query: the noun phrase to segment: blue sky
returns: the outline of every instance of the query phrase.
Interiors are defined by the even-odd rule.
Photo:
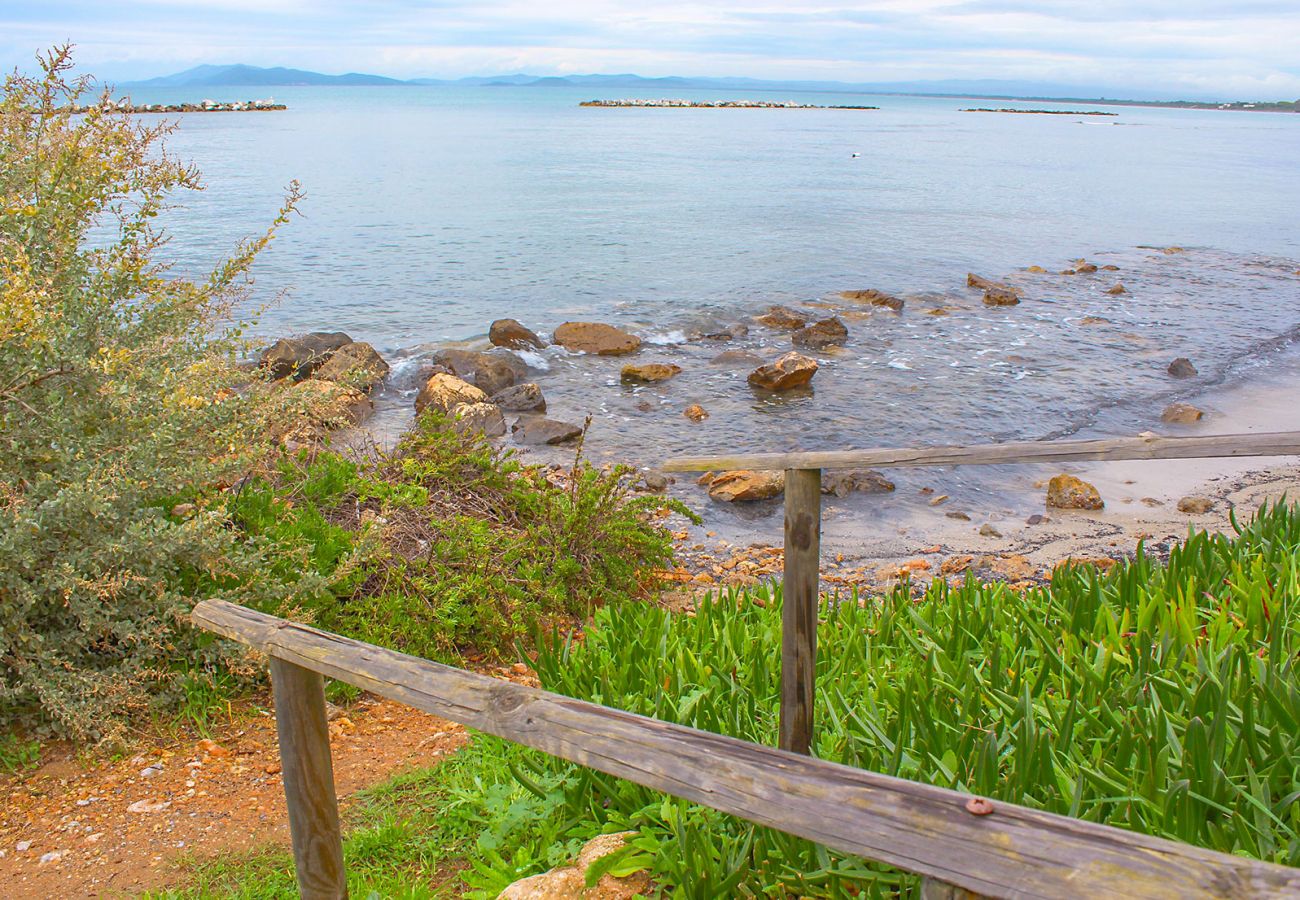
[[[37,50],[61,41],[75,41],[83,68],[116,81],[166,74],[205,62],[285,65],[328,72],[361,71],[401,77],[455,77],[467,74],[633,72],[645,75],[718,75],[858,81],[991,78],[1107,87],[1119,95],[1155,91],[1187,96],[1289,99],[1300,97],[1300,0],[886,0],[872,3],[739,0],[559,0],[365,0],[0,0],[0,65],[26,67]]]

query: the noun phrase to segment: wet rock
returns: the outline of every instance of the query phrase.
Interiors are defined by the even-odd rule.
[[[1187,357],[1179,357],[1172,361],[1169,365],[1167,370],[1170,375],[1177,378],[1195,377],[1199,372]]]
[[[506,433],[506,424],[500,407],[490,402],[460,404],[453,409],[453,427],[458,433],[465,434],[480,433],[488,437],[500,437]]]
[[[520,444],[543,445],[555,445],[574,440],[581,436],[583,429],[579,426],[547,418],[533,418],[516,422],[511,429],[514,440]]]
[[[665,492],[673,481],[670,477],[659,471],[652,470],[644,473],[641,479],[643,485],[646,490],[655,493],[661,493]]]
[[[780,471],[764,471],[736,470],[721,473],[713,477],[708,484],[708,493],[712,499],[725,502],[749,502],[767,499],[781,495],[784,489],[784,473]]]
[[[1101,270],[1106,271],[1119,271],[1120,267],[1116,265],[1112,264],[1108,264],[1100,267]]]
[[[539,349],[545,346],[545,342],[534,332],[516,320],[507,318],[493,321],[489,329],[489,340],[493,345],[510,349],[526,349],[535,348]]]
[[[1126,287],[1121,283],[1116,283],[1115,285],[1105,291],[1106,294],[1114,296],[1122,295],[1128,293]]]
[[[979,290],[1005,292],[1019,296],[1022,293],[1020,289],[1007,284],[982,277],[973,273],[968,273],[967,280],[968,286]]]
[[[1091,274],[1097,272],[1098,268],[1095,264],[1084,262],[1077,266],[1075,270],[1076,274]]]
[[[956,510],[953,510],[945,513],[946,517],[956,520],[963,521],[970,521],[971,517],[965,512]]]
[[[527,364],[515,354],[507,350],[497,350],[486,352],[446,349],[433,354],[433,363],[445,368],[458,377],[478,387],[488,394],[497,393],[524,379],[527,372]]]
[[[757,367],[748,377],[748,383],[753,387],[774,391],[783,391],[808,384],[818,369],[817,362],[796,352],[790,352],[781,357],[773,363]]]
[[[743,323],[736,323],[701,335],[702,339],[717,341],[728,341],[742,339],[748,335],[749,331],[749,327]]]
[[[429,409],[433,409],[444,414],[450,414],[457,406],[468,404],[487,403],[488,395],[479,388],[454,375],[438,373],[430,377],[420,391],[415,402],[415,408],[417,415]]]
[[[796,331],[792,336],[792,341],[795,346],[807,349],[824,349],[828,347],[845,345],[848,338],[848,331],[846,327],[837,317],[830,317],[816,322]]]
[[[1093,316],[1085,316],[1079,320],[1079,325],[1086,325],[1107,324],[1112,321],[1103,317]]]
[[[998,288],[991,288],[986,290],[983,299],[983,303],[988,306],[1013,306],[1020,304],[1020,297],[1016,292],[1009,290]]]
[[[710,364],[717,365],[738,366],[762,364],[763,358],[751,352],[738,350],[728,350],[719,354],[710,360]]]
[[[566,322],[556,328],[553,337],[554,342],[572,351],[602,355],[622,355],[634,352],[640,348],[641,340],[633,335],[608,324],[587,322]]]
[[[473,373],[472,380],[475,385],[489,395],[498,393],[514,385],[518,377],[514,368],[504,360],[490,359],[483,362]]]
[[[1201,420],[1205,412],[1190,404],[1184,403],[1173,403],[1165,408],[1161,417],[1163,422],[1174,424],[1192,424]]]
[[[1047,506],[1062,509],[1101,510],[1104,504],[1095,486],[1074,476],[1062,473],[1055,476],[1049,481],[1046,500]]]
[[[1037,525],[1041,524],[1047,520],[1046,517],[1040,514],[1033,514],[1028,517],[1025,524],[1032,525]]]
[[[807,322],[807,317],[786,307],[775,305],[768,308],[766,312],[755,319],[758,323],[767,327],[780,330],[795,330],[803,327]]]
[[[1177,504],[1178,511],[1188,514],[1204,514],[1210,511],[1214,505],[1214,501],[1209,497],[1194,495],[1190,495],[1181,498]]]
[[[682,370],[679,366],[673,364],[657,363],[648,363],[646,364],[631,364],[623,366],[621,373],[621,381],[631,383],[652,383],[666,381],[679,374]]]
[[[849,301],[866,303],[873,306],[888,308],[895,311],[901,311],[904,307],[904,301],[901,299],[875,289],[849,290],[840,292],[840,297]]]
[[[1034,274],[1046,274],[1047,270],[1043,267],[1038,265],[1032,265],[1027,267],[1025,271]]]
[[[308,377],[338,349],[354,342],[345,332],[312,332],[298,337],[282,339],[262,351],[258,360],[261,367],[268,369],[272,377],[277,379],[291,376],[299,380]]]
[[[693,422],[701,422],[709,417],[709,413],[703,407],[698,404],[692,404],[683,411],[683,415]]]
[[[853,492],[872,493],[887,493],[895,490],[895,484],[887,479],[881,472],[869,469],[854,469],[850,470],[825,470],[822,477],[821,493],[842,498]]]
[[[332,381],[349,383],[367,392],[386,378],[389,372],[389,365],[370,344],[363,342],[353,342],[337,349],[314,372],[314,378]]]
[[[979,532],[980,535],[986,537],[999,538],[1003,536],[996,527],[989,523],[985,523],[980,527]]]
[[[546,403],[543,393],[537,384],[529,382],[511,386],[491,396],[491,402],[497,404],[502,410],[516,412],[546,412]]]

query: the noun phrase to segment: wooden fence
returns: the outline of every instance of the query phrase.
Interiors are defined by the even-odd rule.
[[[1300,896],[1300,870],[1274,865],[810,758],[806,755],[811,733],[820,528],[820,468],[836,466],[938,465],[1105,459],[1153,459],[1300,454],[1300,433],[1197,438],[1168,438],[680,459],[666,467],[676,471],[729,468],[786,469],[786,584],[783,650],[781,748],[768,748],[448,667],[219,601],[203,601],[191,615],[196,625],[256,648],[270,657],[282,768],[299,889],[307,900],[347,897],[324,699],[324,676],[585,766],[858,856],[880,861],[923,876],[927,900],[976,896],[1042,898],[1081,897],[1218,898]]]

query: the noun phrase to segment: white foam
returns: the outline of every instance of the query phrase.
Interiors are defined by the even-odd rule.
[[[684,331],[680,330],[674,330],[665,333],[648,335],[643,339],[645,343],[661,346],[686,343],[688,339]]]

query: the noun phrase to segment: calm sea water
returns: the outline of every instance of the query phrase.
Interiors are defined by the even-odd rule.
[[[651,341],[640,357],[677,361],[686,371],[667,385],[632,390],[618,384],[619,360],[569,357],[553,350],[533,360],[556,417],[575,420],[593,414],[592,453],[649,464],[677,452],[860,446],[1054,436],[1092,427],[1124,434],[1155,426],[1166,400],[1245,373],[1295,336],[1300,306],[1300,115],[1113,108],[1118,117],[1018,116],[959,112],[988,101],[768,93],[748,96],[822,103],[875,103],[878,111],[618,109],[579,108],[589,89],[497,88],[212,89],[214,100],[272,95],[290,104],[287,113],[187,115],[170,146],[202,168],[209,187],[171,217],[181,270],[199,271],[272,218],[285,183],[301,180],[308,200],[258,270],[260,295],[288,294],[260,325],[269,335],[313,329],[344,330],[400,360],[396,385],[381,398],[381,427],[398,427],[410,413],[402,378],[439,345],[482,340],[491,319],[514,316],[542,333],[570,318],[622,324]],[[745,384],[747,369],[709,364],[725,346],[685,340],[692,330],[744,320],[771,304],[825,303],[845,316],[852,340],[842,352],[824,355],[813,393],[781,399],[756,397]],[[968,270],[1024,287],[1026,302],[1012,309],[986,309],[964,284]],[[904,313],[863,312],[835,298],[840,290],[868,286],[908,298]],[[1032,264],[1057,272],[1079,256],[1122,268],[1090,277],[1026,274]],[[737,346],[770,357],[789,348],[789,336],[756,328]],[[1191,356],[1202,375],[1175,383],[1163,371],[1174,356]],[[713,416],[696,426],[679,414],[690,403],[702,403]],[[137,101],[195,100],[193,93],[136,92]],[[922,312],[941,303],[959,308],[941,319]],[[1139,246],[1183,246],[1188,252],[1166,255]],[[1131,292],[1117,298],[1103,292],[1118,279]],[[719,100],[735,94],[695,91],[687,96]]]

